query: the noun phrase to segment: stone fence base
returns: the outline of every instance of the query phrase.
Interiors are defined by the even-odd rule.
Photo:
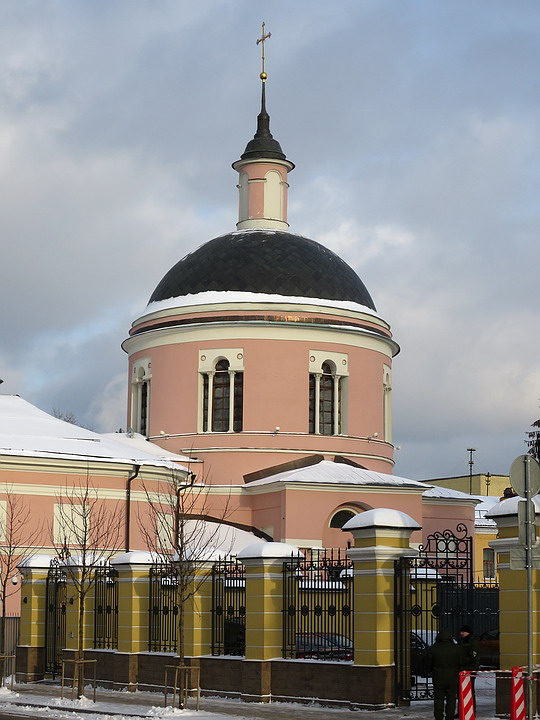
[[[227,656],[203,656],[186,659],[186,664],[200,667],[202,696],[220,695],[255,702],[285,701],[310,703],[316,701],[324,705],[356,709],[380,709],[394,705],[393,666],[365,667],[345,663],[302,660],[285,660],[253,661]],[[104,650],[85,650],[85,659],[97,659],[97,681],[100,686],[119,690],[162,691],[164,686],[165,665],[174,663],[174,654],[148,653],[133,654]],[[31,682],[45,678],[43,649],[18,646],[17,651],[17,682]],[[63,651],[66,658],[73,657],[73,651]]]

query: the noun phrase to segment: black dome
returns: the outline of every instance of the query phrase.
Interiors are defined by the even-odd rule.
[[[355,302],[375,310],[375,306],[369,292],[352,268],[334,253],[315,241],[285,231],[257,229],[230,233],[211,240],[179,261],[163,278],[154,291],[150,299],[150,303],[170,298],[209,291],[237,291]]]

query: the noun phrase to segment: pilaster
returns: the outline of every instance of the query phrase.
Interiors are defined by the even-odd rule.
[[[420,525],[407,514],[394,510],[381,508],[359,514],[346,523],[342,529],[352,533],[355,541],[355,546],[346,552],[354,564],[354,600],[355,606],[354,629],[354,665],[375,666],[389,666],[394,664],[394,561],[404,556],[414,556],[418,552],[410,547],[410,537],[413,531],[420,529]]]

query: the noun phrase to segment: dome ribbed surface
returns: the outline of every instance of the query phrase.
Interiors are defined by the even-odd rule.
[[[353,269],[334,253],[315,241],[285,231],[257,229],[245,231],[238,231],[223,235],[208,242],[182,259],[165,275],[152,294],[150,303],[177,297],[211,291],[236,291],[354,302],[372,309],[376,309],[368,290]]]

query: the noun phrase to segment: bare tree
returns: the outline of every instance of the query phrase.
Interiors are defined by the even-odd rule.
[[[526,432],[527,438],[529,439],[525,441],[528,447],[528,454],[532,455],[536,460],[540,462],[540,418],[531,424],[532,429]]]
[[[54,418],[62,420],[66,422],[88,430],[92,430],[92,428],[88,426],[81,423],[73,411],[65,411],[54,406],[51,413]]]
[[[6,634],[5,630],[7,614],[6,610],[8,598],[18,590],[17,566],[22,556],[27,556],[35,552],[35,546],[41,534],[42,528],[34,524],[29,503],[24,500],[22,496],[15,494],[13,488],[9,486],[3,494],[4,498],[0,512],[0,608],[2,620],[0,627],[0,651],[2,655],[6,655]],[[4,660],[0,664],[0,677],[4,676]]]
[[[229,498],[227,497],[223,506],[213,513],[209,502],[208,485],[195,482],[195,475],[191,473],[172,472],[167,482],[163,482],[151,490],[143,484],[147,502],[145,508],[138,516],[140,530],[147,547],[156,553],[157,558],[174,582],[171,594],[175,608],[175,628],[176,646],[174,650],[183,665],[185,652],[185,606],[208,576],[199,573],[202,562],[207,559],[211,550],[221,548],[222,554],[227,554],[231,546],[230,535],[223,531],[222,524],[228,514]],[[233,527],[226,526],[230,532]]]
[[[58,498],[56,509],[55,526],[51,531],[52,541],[58,556],[62,560],[65,572],[78,607],[76,660],[84,660],[85,638],[84,634],[86,601],[95,583],[97,569],[107,564],[120,547],[121,529],[118,519],[118,502],[113,505],[99,497],[98,492],[88,477],[73,486],[66,486],[64,491]],[[77,676],[74,680],[77,684],[78,697],[82,697],[84,688],[84,666],[79,662]]]

